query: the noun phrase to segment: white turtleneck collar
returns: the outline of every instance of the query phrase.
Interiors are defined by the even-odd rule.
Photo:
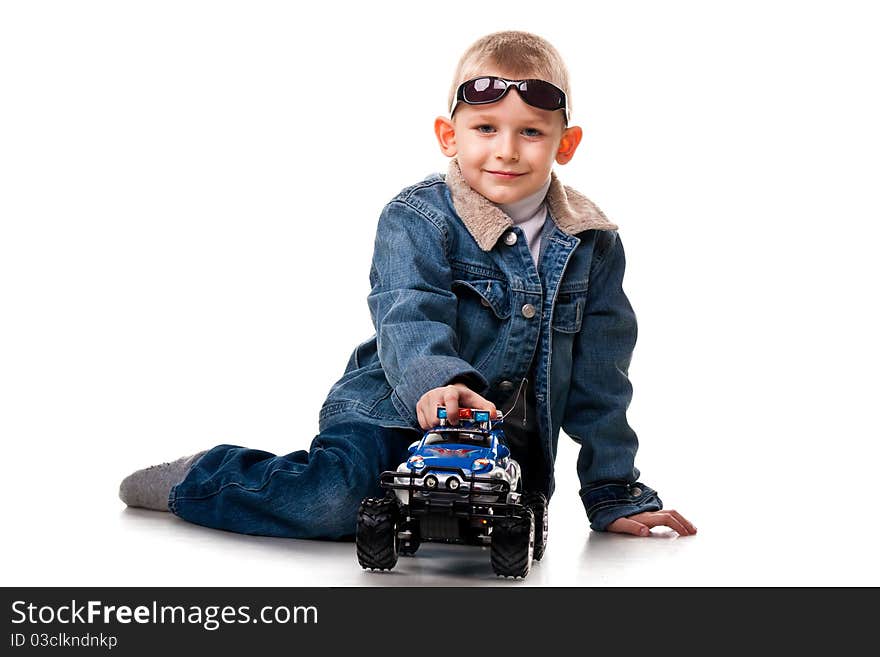
[[[544,185],[531,195],[513,203],[497,205],[513,220],[515,224],[520,224],[534,217],[543,203],[552,180],[548,177]]]
[[[535,263],[537,264],[540,251],[540,236],[547,217],[547,208],[545,199],[551,183],[551,179],[549,176],[544,185],[531,195],[513,203],[507,204],[496,204],[525,234],[528,242],[529,249]]]

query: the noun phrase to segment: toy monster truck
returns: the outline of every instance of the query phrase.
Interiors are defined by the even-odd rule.
[[[399,555],[414,555],[422,541],[491,545],[491,567],[499,576],[526,577],[534,560],[541,560],[547,541],[547,500],[543,494],[522,494],[521,469],[504,442],[501,412],[494,421],[487,410],[460,408],[458,426],[447,424],[446,408],[440,406],[437,415],[440,423],[409,447],[410,457],[394,471],[382,472],[379,485],[387,491],[385,498],[365,498],[359,508],[356,535],[357,557],[362,568],[385,570],[395,567]]]

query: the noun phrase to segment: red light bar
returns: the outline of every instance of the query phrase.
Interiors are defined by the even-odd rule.
[[[472,414],[471,409],[467,408],[461,408],[463,409],[459,409],[459,418],[462,419],[470,419],[472,418]]]

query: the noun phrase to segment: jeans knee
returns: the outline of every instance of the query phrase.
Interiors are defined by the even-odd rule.
[[[353,460],[350,454],[338,449],[321,449],[312,456],[314,466],[318,466],[315,472],[320,472],[321,484],[313,489],[310,498],[298,512],[308,514],[320,526],[329,538],[337,538],[355,533],[358,507],[364,498],[381,495],[382,491],[378,482],[380,473],[374,473],[373,468],[364,463]]]
[[[368,459],[359,458],[359,454],[333,448],[322,451],[322,458],[332,463],[332,469],[336,474],[335,480],[340,484],[336,487],[337,498],[348,504],[357,499],[356,507],[363,498],[380,493],[379,478],[381,471]]]

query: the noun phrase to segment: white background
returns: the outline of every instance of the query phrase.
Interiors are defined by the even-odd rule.
[[[4,2],[0,8],[0,417],[4,551],[0,571],[3,585],[330,585],[494,583],[486,552],[474,548],[430,546],[386,577],[361,572],[351,544],[245,537],[194,526],[166,514],[125,509],[115,494],[120,479],[132,470],[228,442],[284,453],[306,447],[317,430],[318,409],[356,344],[373,334],[366,302],[372,242],[380,209],[402,188],[447,167],[432,132],[433,119],[444,112],[456,60],[472,41],[493,30],[525,28],[556,45],[572,72],[573,119],[586,135],[573,163],[556,169],[563,181],[588,195],[620,226],[629,261],[625,284],[641,326],[631,371],[636,393],[628,417],[642,440],[637,462],[644,480],[700,528],[695,538],[660,532],[648,539],[591,533],[576,493],[575,444],[562,435],[548,553],[526,585],[879,585],[876,514],[878,323],[878,45],[871,3],[535,2],[352,3],[174,2]]]

